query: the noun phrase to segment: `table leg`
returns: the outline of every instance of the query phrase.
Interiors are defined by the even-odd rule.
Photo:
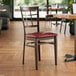
[[[69,54],[67,55],[71,57],[70,58],[66,58],[65,61],[66,62],[72,61],[76,61],[76,20],[74,20],[74,23],[75,27],[74,25],[75,29],[75,34],[74,38],[75,36],[74,40],[75,38],[74,45],[75,48],[74,49],[74,56],[73,56]],[[67,56],[66,55],[66,57],[67,57]]]

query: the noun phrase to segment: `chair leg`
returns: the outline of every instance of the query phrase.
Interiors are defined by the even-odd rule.
[[[57,37],[55,35],[54,40],[54,47],[55,59],[55,65],[57,65]]]
[[[64,35],[66,32],[67,23],[65,23]]]
[[[40,45],[38,45],[38,50],[39,54],[38,52],[39,56],[39,61],[41,61],[40,49]]]
[[[38,49],[39,61],[41,61],[41,56],[40,49],[40,45],[38,45]],[[39,40],[38,43],[40,42]]]
[[[50,21],[51,23],[51,28],[52,26],[52,20]]]
[[[35,39],[35,65],[37,71],[38,69],[38,41],[39,40]]]
[[[60,32],[61,34],[62,24],[63,22],[61,21]]]
[[[0,33],[1,35],[1,31],[0,29]]]
[[[49,26],[51,23],[51,28],[52,26],[52,22],[53,21],[49,20]]]
[[[23,50],[23,60],[22,61],[23,65],[24,65],[25,53],[25,40],[24,38]]]

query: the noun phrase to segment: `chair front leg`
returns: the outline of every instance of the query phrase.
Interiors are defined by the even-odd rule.
[[[57,37],[55,35],[54,40],[54,48],[55,60],[55,65],[57,65]]]
[[[23,59],[22,62],[24,66],[25,54],[25,39],[24,37],[23,49]]]
[[[37,71],[38,69],[38,39],[35,39],[35,65]]]

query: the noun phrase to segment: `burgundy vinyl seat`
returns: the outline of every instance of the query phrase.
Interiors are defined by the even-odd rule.
[[[29,38],[44,38],[52,36],[57,36],[57,34],[55,33],[47,33],[38,32],[34,33],[29,33],[25,35]]]
[[[51,14],[47,14],[46,17],[53,17],[53,15]]]

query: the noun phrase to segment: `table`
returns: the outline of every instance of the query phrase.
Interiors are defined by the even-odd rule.
[[[75,61],[76,59],[76,14],[53,14],[52,13],[53,17],[61,18],[70,19],[74,19],[75,29],[75,39],[74,37],[75,41],[74,46],[75,46],[74,51],[74,56],[73,56],[70,58],[66,58],[65,61],[67,62],[71,61]],[[50,17],[52,15],[47,15]]]
[[[60,18],[71,19],[76,19],[76,14],[52,14],[54,18],[55,17]],[[50,15],[49,14],[49,16],[50,16]]]

